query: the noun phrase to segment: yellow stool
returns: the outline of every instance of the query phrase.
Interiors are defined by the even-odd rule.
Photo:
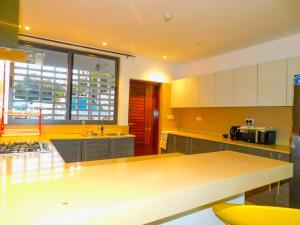
[[[243,205],[224,203],[213,206],[213,209],[216,215],[225,223],[229,225],[300,225],[300,210],[296,209],[288,208],[275,207],[265,206]]]

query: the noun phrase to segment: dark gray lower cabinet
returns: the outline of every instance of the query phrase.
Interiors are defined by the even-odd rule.
[[[190,152],[191,154],[204,153],[219,151],[225,150],[224,149],[224,144],[222,143],[210,141],[199,139],[191,138],[190,141]]]
[[[77,162],[81,161],[81,140],[52,140],[52,142],[55,147],[65,162]]]
[[[176,136],[175,139],[175,146],[174,151],[177,152],[184,154],[191,154],[189,146],[189,138],[182,136]]]
[[[134,144],[135,138],[111,138],[113,139],[105,138],[89,139],[77,140],[73,139],[65,140],[67,139],[61,140],[51,140],[53,144],[65,162],[75,162],[95,160],[114,158],[134,156]]]
[[[168,134],[167,140],[167,144],[166,149],[164,152],[165,153],[174,153],[175,151],[175,142],[176,136],[171,134]]]
[[[167,144],[167,148],[165,153],[171,153],[178,152],[184,154],[192,154],[190,153],[189,144],[189,138],[187,137],[175,135],[170,134],[168,135]]]
[[[112,138],[111,141],[110,147],[111,153],[115,158],[126,157],[134,156],[134,138]]]
[[[179,153],[188,154],[206,153],[211,152],[220,151],[224,150],[224,144],[222,143],[210,141],[194,138],[169,134],[168,136],[166,153],[179,152]]]
[[[94,139],[90,140],[83,140],[82,143],[82,161],[98,160],[102,159],[106,159],[111,158],[110,143],[110,139]]]
[[[276,152],[268,150],[253,148],[236,145],[228,144],[225,145],[225,150],[230,150],[253,155],[279,160],[290,162],[290,154],[286,153]]]

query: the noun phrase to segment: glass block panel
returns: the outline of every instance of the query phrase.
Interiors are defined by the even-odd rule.
[[[42,109],[42,116],[43,120],[66,120],[66,109],[65,105],[66,101],[67,79],[68,57],[67,53],[53,51],[28,47],[21,47],[25,50],[45,54],[44,62],[43,65],[23,63],[14,63],[11,96],[11,105],[12,109],[26,111]],[[23,119],[25,118],[14,117],[13,120]]]
[[[115,81],[116,73],[115,69],[116,67],[114,60],[75,54],[74,57],[74,65],[72,77],[72,89],[71,120],[98,120],[113,121],[114,118],[110,111],[109,105],[115,106],[115,102],[114,89],[116,85]]]

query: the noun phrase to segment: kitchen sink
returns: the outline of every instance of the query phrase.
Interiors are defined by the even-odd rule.
[[[122,133],[106,133],[105,136],[123,136],[126,134]]]

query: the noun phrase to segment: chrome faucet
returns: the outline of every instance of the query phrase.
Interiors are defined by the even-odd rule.
[[[104,126],[102,124],[100,128],[99,129],[101,137],[102,136],[104,135]]]

